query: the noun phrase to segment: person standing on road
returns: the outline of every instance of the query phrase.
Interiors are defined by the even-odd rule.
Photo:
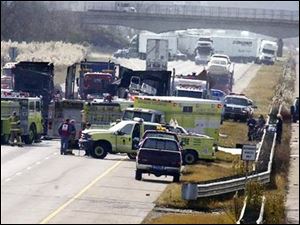
[[[72,149],[76,144],[76,131],[75,120],[72,119],[70,122],[70,128],[71,132],[69,142],[68,148],[69,147]],[[67,151],[67,154],[74,155],[72,152],[72,150],[68,151],[69,150],[65,150]]]
[[[84,156],[90,156],[91,155],[90,152],[90,148],[85,148],[85,152],[86,151]],[[88,122],[87,122],[84,130],[89,130],[91,128],[91,124]]]
[[[276,131],[277,135],[276,138],[277,144],[281,144],[281,140],[283,127],[283,122],[282,117],[279,113],[277,116]]]
[[[67,152],[68,147],[69,143],[68,144],[71,134],[71,129],[70,120],[68,119],[66,119],[64,123],[61,124],[58,130],[58,132],[61,138],[61,147],[60,151],[61,155],[65,155]]]
[[[253,117],[253,115],[251,115],[247,123],[248,129],[248,141],[253,141],[253,139],[255,128],[257,122],[256,121]]]
[[[14,146],[14,142],[16,138],[17,141],[17,145],[20,147],[22,147],[21,134],[20,120],[15,110],[10,117],[9,119],[10,125],[10,145],[13,146]]]

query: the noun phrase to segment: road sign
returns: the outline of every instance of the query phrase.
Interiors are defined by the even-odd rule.
[[[254,161],[256,157],[256,145],[243,145],[242,152],[242,160],[247,161]]]

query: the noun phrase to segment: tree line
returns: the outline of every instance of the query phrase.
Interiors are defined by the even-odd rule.
[[[81,26],[80,19],[71,12],[65,11],[59,11],[49,10],[43,2],[35,1],[1,1],[1,40],[8,40],[21,42],[22,41],[30,42],[33,41],[62,41],[75,43],[84,42],[84,41],[101,46],[106,45],[116,48],[123,47],[128,44],[128,41],[120,31],[114,27],[102,27],[98,29],[89,30]]]

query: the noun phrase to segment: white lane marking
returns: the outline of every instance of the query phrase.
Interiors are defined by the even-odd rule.
[[[22,172],[18,172],[14,175],[19,176],[23,173]]]
[[[27,169],[28,170],[32,169],[32,167],[30,166],[28,166]]]
[[[38,165],[42,163],[39,161],[35,163],[37,164],[35,165]]]
[[[8,182],[13,179],[10,178],[8,178],[4,181],[6,182]]]
[[[56,155],[59,153],[56,152],[52,154]]]
[[[50,157],[46,157],[45,160],[48,160],[49,158]]]

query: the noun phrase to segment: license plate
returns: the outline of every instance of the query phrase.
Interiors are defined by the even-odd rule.
[[[158,170],[164,170],[164,167],[162,166],[152,166],[153,169]]]

